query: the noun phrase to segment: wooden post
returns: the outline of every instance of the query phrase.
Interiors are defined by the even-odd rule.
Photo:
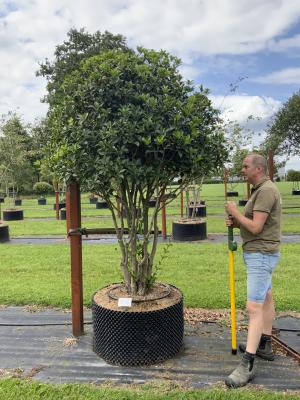
[[[163,239],[165,239],[167,238],[167,234],[166,219],[166,211],[165,202],[164,198],[165,194],[164,192],[162,195],[162,227],[162,233]]]
[[[249,199],[251,194],[250,188],[250,184],[248,182],[247,185],[247,199]]]
[[[83,294],[82,271],[82,239],[81,235],[71,235],[70,238],[71,266],[71,282],[72,304],[72,321],[73,335],[78,336],[83,335],[84,331],[83,318]],[[66,198],[67,202],[66,206],[69,219],[69,228],[72,229],[81,228],[81,216],[80,193],[80,189],[77,182],[70,182],[68,186],[68,192]]]
[[[224,170],[224,183],[225,197],[225,201],[227,201],[227,189],[228,175],[228,171],[225,167]]]
[[[180,198],[181,214],[181,218],[183,218],[184,208],[184,195],[182,190],[180,194]]]
[[[269,176],[271,181],[273,182],[274,180],[274,168],[273,155],[273,151],[271,150],[269,150],[268,155],[268,162]]]
[[[55,205],[56,215],[56,219],[59,220],[59,195],[58,184],[59,183],[55,182],[52,184],[54,185],[55,193]]]

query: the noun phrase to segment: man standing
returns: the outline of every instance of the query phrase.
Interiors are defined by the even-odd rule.
[[[281,234],[281,197],[277,188],[267,175],[267,162],[263,156],[256,154],[250,154],[244,159],[242,170],[246,182],[252,184],[251,196],[245,207],[244,214],[239,212],[235,202],[226,202],[226,210],[228,214],[227,225],[239,228],[243,242],[243,255],[247,270],[247,310],[249,317],[247,344],[238,346],[244,353],[241,363],[225,380],[226,385],[230,387],[238,387],[246,385],[255,376],[253,367],[255,354],[260,357],[272,361],[274,357],[271,340],[272,323],[275,316],[275,311],[272,293],[272,273],[279,260],[279,249]]]

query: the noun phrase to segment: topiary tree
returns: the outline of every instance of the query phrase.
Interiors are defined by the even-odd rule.
[[[227,155],[222,131],[219,127],[219,112],[213,108],[205,90],[196,88],[188,81],[184,81],[178,70],[181,61],[163,51],[156,51],[139,48],[134,53],[117,50],[107,51],[82,61],[79,68],[66,76],[61,87],[62,96],[50,107],[49,118],[52,133],[49,148],[49,161],[53,170],[62,179],[78,181],[83,188],[99,195],[107,202],[111,212],[121,252],[121,267],[127,292],[144,296],[155,280],[155,259],[158,235],[158,216],[166,187],[178,178],[178,185],[171,190],[177,194],[193,181],[222,167]],[[126,210],[126,220],[122,213],[118,218],[116,199],[120,199],[122,210]],[[156,206],[150,210],[149,199],[157,195]],[[130,234],[123,235],[127,225]]]
[[[53,192],[53,188],[52,185],[47,182],[36,182],[33,187],[33,189],[34,193],[35,193],[41,197],[45,197],[47,194],[51,194]]]

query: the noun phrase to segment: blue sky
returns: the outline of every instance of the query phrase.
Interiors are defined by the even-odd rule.
[[[90,32],[107,30],[114,33],[120,33],[127,37],[129,44],[134,47],[138,45],[156,49],[163,48],[180,57],[184,61],[180,71],[185,77],[209,88],[213,102],[217,107],[221,107],[225,118],[244,123],[250,114],[260,119],[252,123],[251,128],[256,132],[262,133],[259,140],[256,134],[254,140],[255,144],[264,137],[264,129],[274,114],[291,95],[300,89],[300,0],[115,0],[0,0],[0,54],[1,58],[0,71],[0,113],[4,114],[11,110],[17,111],[25,121],[31,121],[46,114],[47,107],[39,101],[45,92],[45,80],[36,77],[35,72],[38,68],[38,63],[46,58],[52,59],[55,46],[65,40],[67,31],[72,27],[80,28],[84,27]],[[288,161],[287,168],[300,169],[300,158]],[[230,93],[230,86],[236,84],[235,90]]]

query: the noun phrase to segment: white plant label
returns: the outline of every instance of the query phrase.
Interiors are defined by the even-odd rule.
[[[118,301],[118,307],[131,307],[132,305],[132,298],[119,298]]]

